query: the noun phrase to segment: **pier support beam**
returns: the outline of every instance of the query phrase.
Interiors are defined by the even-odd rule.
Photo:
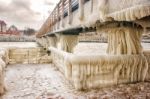
[[[47,47],[47,42],[46,37],[42,37],[42,45],[44,48],[45,50]]]
[[[108,46],[107,53],[109,54],[116,55],[125,54],[129,55],[138,54],[142,54],[141,38],[142,34],[142,30],[135,27],[136,28],[132,27],[121,27],[117,28],[113,28],[110,30],[108,30]]]
[[[107,52],[110,57],[112,57],[112,61],[113,60],[119,64],[121,65],[113,65],[121,68],[117,70],[118,73],[116,77],[118,78],[117,83],[130,83],[142,81],[148,80],[147,79],[146,75],[148,74],[148,69],[149,69],[147,60],[143,53],[142,45],[141,44],[141,40],[143,29],[140,25],[132,23],[133,22],[116,22],[118,23],[113,24],[115,23],[105,24],[105,26],[100,30],[106,31],[104,32],[108,33],[108,45]],[[115,57],[118,56],[124,61],[121,62]],[[109,62],[105,61],[104,60],[104,64],[109,64]],[[107,65],[106,66],[107,68]],[[109,65],[108,66],[109,68]]]
[[[61,49],[64,51],[68,52],[73,53],[74,46],[75,47],[78,43],[78,35],[64,35],[64,34],[60,36]]]
[[[57,47],[57,37],[54,35],[49,35],[51,36],[47,36],[48,42],[48,46],[51,47]]]
[[[42,46],[42,38],[37,38],[36,40],[39,45]]]

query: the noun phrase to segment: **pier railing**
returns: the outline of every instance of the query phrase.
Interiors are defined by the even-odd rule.
[[[62,30],[62,26],[64,29],[64,24],[68,23],[66,21],[66,17],[68,22],[70,25],[72,17],[74,12],[76,12],[82,5],[82,9],[79,10],[83,10],[84,4],[88,2],[89,1],[91,0],[60,0],[60,1],[56,6],[49,16],[45,22],[41,27],[37,34],[39,34],[36,36],[40,37],[44,34],[49,32],[53,32],[57,30],[60,30],[60,27]]]

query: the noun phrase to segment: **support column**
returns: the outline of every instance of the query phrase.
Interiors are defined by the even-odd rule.
[[[44,48],[45,50],[47,48],[47,44],[46,37],[42,37],[42,45]]]
[[[107,52],[110,57],[112,57],[112,61],[104,61],[107,62],[103,64],[108,64],[112,62],[116,62],[119,64],[115,65],[115,64],[111,66],[115,69],[117,69],[117,73],[115,74],[115,71],[113,71],[115,75],[114,75],[115,80],[116,78],[116,84],[121,83],[131,83],[135,82],[144,81],[147,79],[146,76],[148,72],[148,63],[146,58],[143,54],[143,48],[142,50],[141,40],[143,29],[139,25],[131,23],[132,22],[118,22],[118,25],[114,27],[109,27],[107,26],[112,26],[111,24],[107,24],[105,30],[108,34],[108,45]],[[120,57],[120,59],[115,58],[117,57]],[[107,65],[106,66],[107,68]]]
[[[42,45],[42,38],[37,38],[36,41],[41,47]]]
[[[60,36],[61,49],[67,52],[73,53],[74,46],[75,47],[78,43],[78,35],[64,35],[64,34]]]
[[[46,50],[48,49],[49,45],[48,36],[45,36],[45,44],[46,42],[45,46]]]
[[[48,39],[48,46],[51,47],[57,47],[57,37],[55,35],[51,35],[47,37]]]
[[[108,30],[108,46],[107,53],[113,55],[117,55],[124,54],[131,55],[142,54],[143,52],[142,53],[141,39],[142,33],[141,29],[130,27],[120,27],[118,28],[113,28],[110,30]]]

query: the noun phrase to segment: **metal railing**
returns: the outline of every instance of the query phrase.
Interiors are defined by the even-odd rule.
[[[51,13],[49,17],[51,18],[49,18],[50,20],[50,26],[53,26],[54,25],[58,22],[64,19],[65,17],[70,16],[70,14],[77,10],[79,7],[79,0],[61,0],[54,9]],[[84,0],[84,4],[85,3],[89,1],[91,0]]]

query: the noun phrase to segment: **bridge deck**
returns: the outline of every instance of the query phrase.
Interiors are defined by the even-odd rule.
[[[132,0],[128,2],[127,0],[123,1],[124,0],[61,0],[54,9],[51,13],[47,19],[41,27],[37,34],[37,37],[40,37],[45,34],[49,32],[53,32],[74,27],[82,26],[91,27],[95,27],[96,23],[97,22],[104,23],[108,21],[128,21],[132,22],[136,21],[137,23],[141,24],[141,20],[139,20],[145,17],[150,15],[149,12],[150,4],[149,0]],[[150,27],[148,21],[146,21],[142,20],[144,23],[148,23],[146,25],[146,27]],[[142,25],[145,25],[145,24],[142,23]],[[117,1],[117,5],[116,3]]]

